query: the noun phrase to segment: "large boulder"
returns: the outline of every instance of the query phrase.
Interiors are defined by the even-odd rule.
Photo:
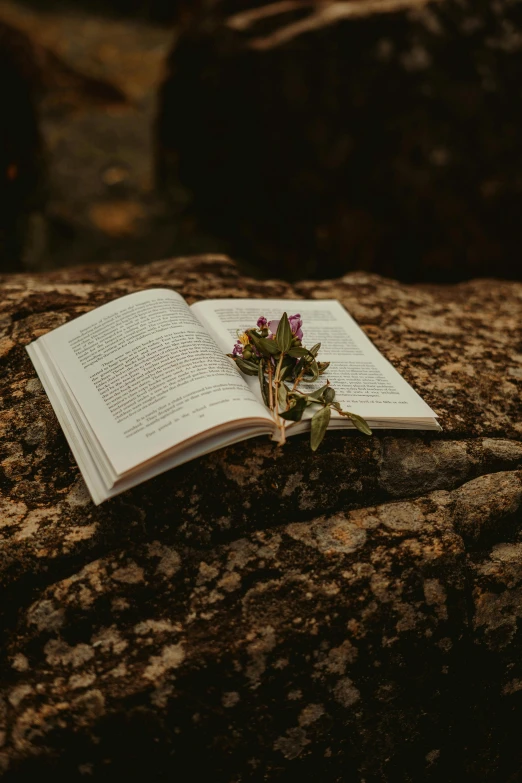
[[[174,18],[181,0],[25,0],[25,4],[36,7],[38,10],[67,12],[87,9],[97,13],[101,11],[105,14],[144,17],[161,22],[169,22]]]
[[[42,205],[43,153],[36,108],[35,87],[38,77],[38,64],[31,43],[23,33],[0,20],[0,224],[0,270],[5,271],[19,267],[28,251],[31,217]]]
[[[116,19],[102,13],[101,6],[124,5],[117,0],[102,2],[71,0],[36,0],[29,4],[7,0],[0,3],[0,172],[0,271],[52,269],[102,258],[108,261],[131,258],[141,261],[170,256],[178,228],[170,219],[166,225],[161,204],[151,184],[153,147],[151,130],[155,109],[155,97],[173,33],[169,26],[128,18]],[[126,3],[128,10],[147,9],[152,4],[138,0]]]
[[[229,0],[198,0],[184,9],[162,92],[158,126],[158,177],[172,193],[173,210],[180,207],[179,181],[193,197],[192,212],[202,228],[226,240],[233,253],[275,273],[294,278],[331,276],[360,268],[410,281],[456,281],[489,274],[520,278],[519,249],[522,239],[522,225],[518,218],[522,205],[522,145],[520,131],[521,35],[522,3],[518,0],[385,0],[269,2]]]
[[[503,783],[521,779],[522,761],[518,737],[522,708],[522,408],[522,285],[478,280],[449,287],[414,287],[358,272],[334,281],[295,284],[248,279],[227,259],[217,256],[158,262],[141,268],[128,264],[87,267],[34,276],[3,276],[0,309],[0,589],[0,777],[8,783],[26,783],[49,771],[58,783],[86,780],[231,781],[453,781]],[[90,500],[62,432],[23,347],[48,330],[111,299],[141,288],[171,286],[191,300],[227,296],[339,298],[378,346],[442,418],[442,434],[380,432],[367,439],[358,433],[330,433],[316,456],[309,453],[305,438],[292,439],[282,450],[261,438],[218,451],[167,473],[96,508]]]

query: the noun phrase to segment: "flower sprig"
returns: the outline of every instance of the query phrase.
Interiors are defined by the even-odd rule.
[[[263,315],[258,319],[256,327],[250,328],[239,334],[230,357],[234,360],[239,370],[247,376],[258,376],[263,400],[271,412],[279,433],[278,441],[282,446],[286,439],[285,432],[286,422],[300,422],[307,408],[312,406],[317,408],[311,419],[311,450],[316,451],[323,439],[330,422],[332,410],[351,420],[356,428],[367,435],[373,434],[366,421],[356,414],[343,410],[335,398],[336,394],[329,381],[314,391],[308,393],[299,388],[301,383],[314,384],[323,375],[329,366],[330,362],[320,362],[317,358],[321,346],[320,342],[309,349],[302,345],[303,334],[301,314],[288,316],[285,312],[280,319],[268,321]]]

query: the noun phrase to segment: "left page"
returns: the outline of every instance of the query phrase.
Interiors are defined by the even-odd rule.
[[[105,456],[116,475],[122,475],[177,445],[234,422],[259,425],[264,419],[270,431],[271,419],[229,359],[222,352],[179,294],[167,289],[152,289],[125,296],[76,319],[38,339],[38,347],[57,368],[83,416],[93,438],[99,446],[97,453]]]

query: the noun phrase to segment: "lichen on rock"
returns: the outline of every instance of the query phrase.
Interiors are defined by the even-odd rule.
[[[506,781],[520,774],[516,729],[522,708],[520,619],[522,595],[521,472],[522,286],[483,280],[447,287],[406,286],[359,272],[336,281],[289,283],[252,280],[221,256],[164,261],[141,267],[125,264],[2,278],[0,336],[14,344],[0,359],[0,588],[0,777],[9,783],[34,780],[35,771],[51,770],[56,781],[106,780],[107,769],[134,782],[152,776],[170,780],[187,765],[193,780],[240,781],[324,780]],[[262,438],[242,443],[188,463],[97,507],[91,503],[76,465],[23,347],[35,336],[113,298],[144,288],[172,285],[191,302],[204,297],[242,296],[339,298],[378,347],[441,416],[443,433],[382,432],[367,440],[355,433],[330,433],[316,455],[304,454],[300,438],[292,439],[282,452]],[[506,332],[505,317],[519,324]]]

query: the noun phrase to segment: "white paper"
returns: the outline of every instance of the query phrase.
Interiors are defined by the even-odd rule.
[[[270,417],[231,362],[221,351],[179,295],[167,289],[153,289],[129,295],[101,307],[47,334],[38,341],[62,375],[66,393],[73,395],[85,419],[76,423],[96,449],[97,443],[106,455],[115,475],[121,475],[178,444],[228,423],[264,419],[270,421]]]
[[[191,307],[199,319],[214,336],[222,351],[231,352],[238,330],[255,327],[258,317],[265,316],[268,320],[279,318],[285,310],[288,315],[301,314],[303,321],[303,342],[308,348],[321,341],[319,361],[331,361],[331,365],[321,380],[323,386],[327,377],[337,393],[336,399],[343,408],[371,420],[404,418],[411,419],[428,419],[436,416],[429,407],[375,347],[339,302],[335,300],[270,300],[222,299],[196,303]],[[252,390],[260,398],[257,379],[249,379]]]

